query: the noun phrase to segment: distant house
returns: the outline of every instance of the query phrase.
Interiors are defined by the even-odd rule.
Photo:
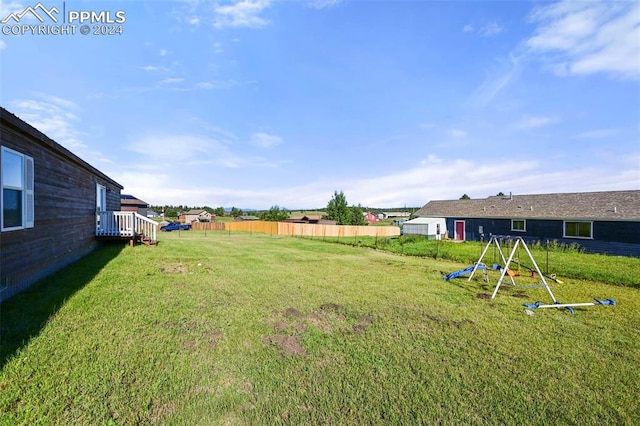
[[[97,247],[99,235],[121,236],[120,231],[130,231],[129,237],[137,235],[133,227],[137,222],[133,213],[127,213],[122,223],[117,213],[120,209],[121,185],[4,108],[0,108],[0,186],[2,194],[0,198],[0,301],[4,300],[26,288],[39,279],[79,259]]]
[[[554,240],[566,244],[574,243],[589,252],[640,257],[640,190],[620,191],[497,196],[479,199],[431,201],[415,213],[415,217],[445,218],[447,227],[450,231],[450,237],[456,240],[486,240],[492,235],[503,235],[520,236],[527,240]]]
[[[157,212],[149,210],[147,210],[147,217],[150,218],[157,218],[161,216],[157,213]]]
[[[234,221],[238,222],[243,221],[253,221],[260,220],[259,217],[248,215],[242,215],[234,218]]]
[[[380,219],[399,218],[408,218],[411,216],[411,212],[401,211],[399,212],[383,212],[379,214]]]
[[[295,223],[312,224],[335,225],[336,221],[332,220],[324,219],[323,220],[321,215],[305,215],[289,218],[282,221],[284,222]]]
[[[378,216],[370,212],[363,212],[364,219],[368,222],[366,223],[373,224],[379,222]]]
[[[197,209],[193,209],[180,215],[180,220],[188,224],[195,222],[208,222],[212,221],[212,218],[215,219],[215,215],[213,215],[205,210]]]
[[[139,213],[140,215],[147,216],[148,203],[145,202],[131,195],[125,194],[121,194],[121,211],[131,211]]]

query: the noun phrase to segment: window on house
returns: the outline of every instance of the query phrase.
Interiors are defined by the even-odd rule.
[[[565,221],[564,224],[564,237],[583,238],[592,238],[593,232],[592,222],[585,221],[583,222],[573,222]]]
[[[0,230],[5,231],[14,230],[33,227],[34,223],[33,162],[32,158],[18,152],[5,147],[1,147],[0,152],[0,186],[2,193],[0,199]]]
[[[511,230],[514,231],[526,231],[526,220],[522,219],[512,219],[511,222]]]

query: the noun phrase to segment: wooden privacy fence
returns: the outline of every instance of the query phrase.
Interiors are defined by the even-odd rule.
[[[320,238],[329,237],[333,238],[366,236],[387,237],[400,235],[400,228],[395,226],[362,226],[328,225],[279,222],[255,221],[248,221],[244,222],[228,222],[224,224],[226,231],[238,231],[262,233],[274,235],[302,236]]]
[[[224,231],[225,229],[225,224],[222,222],[193,222],[191,225],[193,230],[199,230]]]

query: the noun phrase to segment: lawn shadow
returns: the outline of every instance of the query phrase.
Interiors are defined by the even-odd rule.
[[[38,335],[47,322],[64,304],[70,297],[86,285],[113,259],[122,251],[125,245],[119,242],[104,242],[95,250],[86,256],[37,282],[25,290],[0,303],[0,369],[2,369],[8,360],[34,337]]]

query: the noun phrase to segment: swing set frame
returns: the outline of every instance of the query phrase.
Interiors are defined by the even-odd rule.
[[[554,303],[558,303],[552,292],[550,287],[545,279],[545,277],[532,255],[523,238],[519,237],[492,235],[489,241],[485,247],[476,265],[482,261],[492,244],[500,254],[504,266],[500,268],[501,270],[501,274],[493,292],[491,299],[495,298],[499,289],[503,282],[506,276],[508,276],[513,286],[517,286],[516,285],[513,275],[509,273],[509,266],[514,261],[514,257],[517,252],[520,244],[526,252],[533,265],[533,269],[540,276],[543,285],[546,289]],[[508,258],[505,258],[500,242],[502,239],[515,240],[513,246],[510,251]],[[468,281],[471,280],[475,272],[475,267],[469,277]],[[514,262],[520,266],[520,259]]]
[[[520,245],[525,250],[534,268],[527,268],[538,274],[544,287],[550,296],[553,304],[544,305],[539,302],[532,304],[523,304],[530,309],[541,308],[565,308],[574,313],[573,307],[582,306],[611,305],[617,305],[613,299],[600,300],[596,298],[594,302],[576,303],[562,303],[558,302],[538,265],[522,237],[516,236],[517,237],[510,236],[492,235],[489,241],[485,247],[478,261],[475,265],[468,279],[470,282],[490,247],[494,246],[500,254],[501,259],[504,263],[504,267],[501,267],[501,274],[490,299],[494,299],[506,276],[510,278],[512,285],[517,286],[513,277],[516,274],[509,273],[509,266],[513,262],[520,266],[520,258],[514,261],[514,257]],[[516,241],[510,251],[508,258],[505,258],[502,248],[500,245],[500,240]],[[494,264],[494,269],[498,266]]]

